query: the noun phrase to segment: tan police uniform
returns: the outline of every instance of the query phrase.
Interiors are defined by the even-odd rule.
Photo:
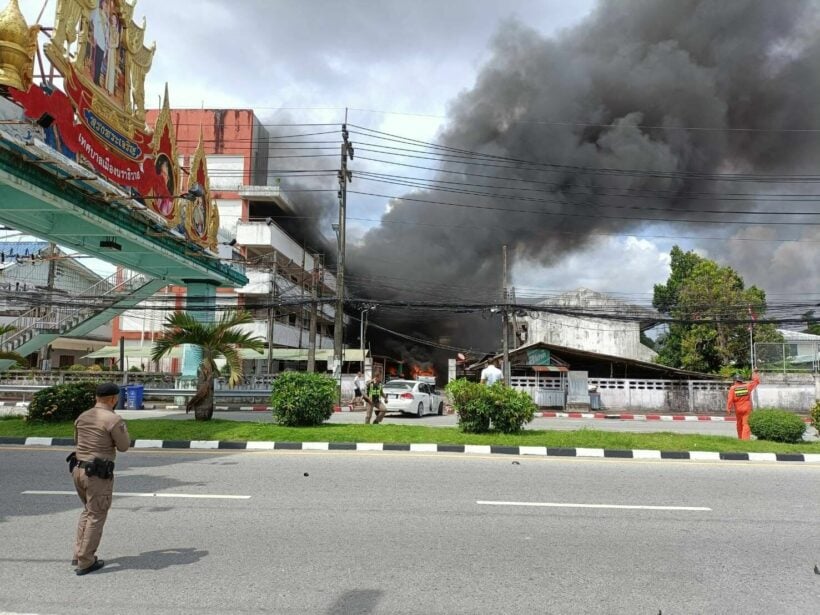
[[[111,504],[113,488],[113,477],[108,479],[87,475],[84,463],[80,463],[73,471],[72,475],[75,488],[84,506],[78,524],[74,549],[74,556],[81,570],[90,566],[96,561],[95,554],[101,539],[104,525]],[[112,410],[98,402],[94,407],[82,413],[75,422],[75,439],[77,461],[90,462],[97,458],[111,461],[115,459],[117,450],[124,452],[129,449],[130,440],[125,421]]]

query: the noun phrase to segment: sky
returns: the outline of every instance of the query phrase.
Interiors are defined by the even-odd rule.
[[[447,0],[396,0],[332,2],[328,0],[141,0],[136,7],[136,19],[147,18],[147,40],[158,44],[146,91],[148,105],[157,100],[168,82],[172,107],[254,108],[264,123],[291,122],[340,122],[347,106],[350,122],[386,132],[429,141],[454,134],[470,112],[464,110],[464,100],[475,102],[493,65],[511,54],[498,43],[520,26],[523,39],[533,33],[533,47],[547,51],[561,44],[583,58],[590,43],[578,30],[605,40],[610,32],[602,28],[617,11],[600,11],[592,22],[597,3],[591,0]],[[801,237],[812,242],[765,242],[782,236],[764,227],[732,227],[728,232],[740,241],[695,240],[698,236],[727,237],[721,229],[645,224],[638,227],[600,229],[575,246],[566,245],[552,256],[530,249],[512,263],[512,282],[519,287],[554,291],[582,287],[633,295],[648,300],[654,284],[665,282],[669,272],[669,251],[675,243],[736,267],[748,280],[774,293],[794,293],[820,287],[820,235],[809,228]],[[349,201],[351,218],[379,219],[391,207],[385,199],[354,198]],[[371,241],[374,222],[350,220],[350,242]],[[570,98],[575,84],[567,80],[568,92],[547,92],[550,97],[566,99],[565,111],[584,102]],[[21,0],[23,11],[31,20],[42,8],[42,0]],[[635,82],[651,92],[657,79],[635,74]],[[406,231],[424,246],[425,228]],[[49,24],[56,0],[49,1],[43,22]],[[644,10],[646,0],[635,0],[629,4]],[[677,6],[695,6],[694,0],[682,0]],[[783,40],[784,55],[791,53],[788,40]],[[622,49],[612,48],[617,59]]]

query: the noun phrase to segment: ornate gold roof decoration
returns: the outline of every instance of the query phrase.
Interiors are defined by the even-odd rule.
[[[0,85],[26,91],[31,84],[33,73],[34,57],[36,52],[37,36],[40,30],[39,26],[28,26],[20,10],[17,0],[12,0],[0,14]]]

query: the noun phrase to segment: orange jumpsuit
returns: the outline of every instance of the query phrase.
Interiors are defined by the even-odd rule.
[[[753,409],[751,397],[751,393],[760,383],[759,375],[755,372],[750,382],[737,382],[730,386],[727,403],[727,415],[734,409],[736,416],[736,423],[738,438],[742,440],[746,440],[750,439],[750,430],[748,420],[749,415]]]

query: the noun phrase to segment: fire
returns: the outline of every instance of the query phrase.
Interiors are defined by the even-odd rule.
[[[413,364],[410,366],[409,373],[411,378],[416,379],[420,377],[436,377],[437,375],[435,370],[431,364],[426,366],[419,364]]]

